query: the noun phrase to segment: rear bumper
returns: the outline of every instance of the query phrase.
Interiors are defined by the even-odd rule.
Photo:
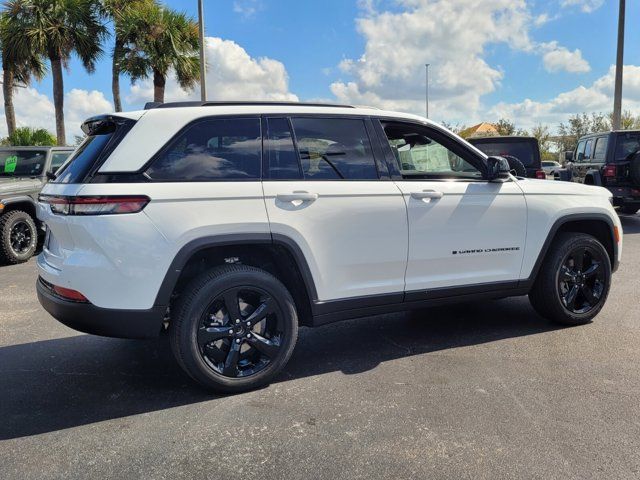
[[[613,197],[613,202],[614,206],[636,205],[640,207],[640,189],[633,187],[612,187],[608,186],[607,189],[612,193]]]
[[[141,339],[157,337],[161,330],[166,307],[154,307],[148,310],[126,310],[101,308],[89,303],[80,303],[63,299],[54,294],[51,289],[39,278],[36,286],[39,301],[46,311],[60,322],[69,327],[82,332],[102,336],[122,338]]]

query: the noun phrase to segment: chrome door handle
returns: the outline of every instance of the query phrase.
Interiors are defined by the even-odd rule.
[[[306,201],[314,201],[318,198],[318,194],[305,192],[294,192],[290,194],[277,194],[276,199],[283,202]]]
[[[411,197],[417,199],[440,199],[443,197],[443,193],[438,191],[432,190],[422,190],[424,191],[416,192],[411,192]]]

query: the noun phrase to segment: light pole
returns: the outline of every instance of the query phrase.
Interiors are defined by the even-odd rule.
[[[200,81],[201,97],[201,101],[205,102],[207,101],[206,82],[206,60],[205,53],[204,20],[204,15],[203,0],[198,0],[199,29],[200,53]]]
[[[621,127],[621,107],[622,95],[623,73],[624,41],[625,15],[625,0],[620,0],[619,7],[618,35],[617,42],[617,53],[615,79],[614,103],[612,123],[613,130],[619,130]]]
[[[426,117],[429,118],[429,68],[430,64],[425,64],[426,72]]]

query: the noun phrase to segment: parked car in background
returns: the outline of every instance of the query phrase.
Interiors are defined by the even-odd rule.
[[[507,159],[512,169],[519,176],[531,178],[546,179],[546,175],[542,168],[540,151],[537,139],[533,137],[515,136],[491,136],[487,137],[470,138],[468,141],[488,156],[501,156]]]
[[[448,303],[526,295],[541,316],[571,326],[591,321],[603,307],[622,252],[622,227],[605,188],[513,177],[506,159],[487,156],[444,128],[414,115],[365,108],[295,103],[197,102],[159,105],[145,111],[110,114],[92,118],[82,126],[88,138],[39,197],[38,216],[47,226],[47,235],[38,262],[38,300],[51,315],[72,328],[93,334],[132,338],[155,337],[168,326],[171,347],[181,368],[204,386],[220,392],[238,392],[266,384],[284,368],[295,346],[299,324],[312,327],[344,319]]]
[[[542,168],[546,175],[554,177],[553,176],[556,170],[562,169],[562,165],[558,162],[554,161],[542,161]]]
[[[559,180],[565,180],[605,187],[612,193],[614,206],[618,207],[622,213],[635,214],[640,208],[640,130],[634,131],[613,131],[588,135],[579,139],[576,149],[572,152],[567,152],[565,168],[556,171],[555,178]]]
[[[38,237],[38,222],[36,216],[36,203],[38,194],[50,176],[66,161],[73,151],[73,147],[1,147],[0,152],[0,262],[14,264],[28,260],[35,253]]]

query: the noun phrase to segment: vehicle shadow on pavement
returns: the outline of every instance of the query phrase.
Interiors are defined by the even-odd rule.
[[[206,401],[216,402],[218,398],[201,389],[182,372],[173,359],[166,336],[154,341],[138,341],[111,339],[85,335],[0,347],[0,440],[30,436],[97,422]],[[458,347],[476,345],[503,339],[538,334],[559,328],[535,315],[526,297],[436,308],[414,312],[364,318],[313,329],[301,329],[299,342],[286,370],[276,379],[276,383],[338,371],[348,375],[372,370],[382,363],[401,358]]]

